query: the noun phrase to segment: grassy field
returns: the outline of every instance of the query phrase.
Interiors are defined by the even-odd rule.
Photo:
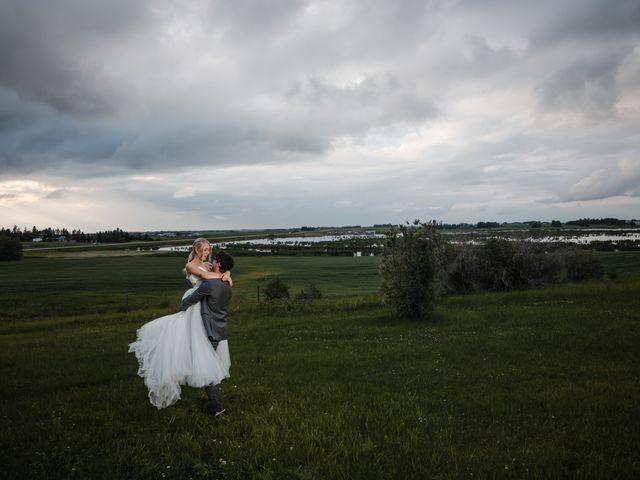
[[[597,252],[596,256],[603,264],[608,273],[615,272],[621,274],[640,272],[640,252],[632,252]]]
[[[424,323],[395,320],[377,301],[377,258],[363,257],[239,257],[230,328],[233,377],[222,384],[230,417],[216,420],[203,413],[204,392],[186,387],[181,402],[160,412],[149,404],[142,380],[136,376],[137,362],[126,350],[140,325],[153,318],[174,311],[186,283],[179,275],[184,259],[168,256],[28,259],[15,263],[0,263],[0,360],[2,404],[0,456],[4,478],[345,478],[634,478],[640,476],[639,430],[640,402],[640,278],[630,266],[638,257],[607,257],[602,260],[621,274],[617,279],[509,293],[447,297],[439,304],[433,321]],[[267,276],[280,274],[294,291],[313,280],[326,295],[337,295],[315,303],[268,309],[255,307],[255,287]]]
[[[176,309],[184,291],[191,286],[181,272],[185,262],[184,257],[172,255],[135,255],[131,256],[62,257],[27,258],[19,262],[0,262],[0,310],[2,317],[20,319],[36,315],[44,318],[53,313],[100,313],[116,309],[145,309],[170,306]],[[266,279],[279,275],[290,288],[292,296],[311,282],[315,283],[325,295],[354,295],[375,293],[379,287],[377,272],[379,259],[375,257],[322,257],[301,256],[297,257],[239,257],[234,268],[234,304],[257,301],[257,286],[266,284]],[[33,291],[38,291],[38,302],[32,302]]]

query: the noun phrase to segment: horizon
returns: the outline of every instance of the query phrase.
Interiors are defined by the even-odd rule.
[[[189,233],[193,234],[223,232],[257,232],[277,230],[291,231],[295,233],[310,232],[317,230],[363,228],[380,228],[395,227],[412,222],[407,220],[406,222],[394,223],[389,222],[383,223],[343,225],[306,225],[283,227],[259,228],[261,227],[230,229],[196,228],[180,229],[136,230],[123,229],[118,226],[111,228],[105,228],[93,231],[86,231],[72,227],[57,227],[53,226],[39,227],[34,224],[31,228],[24,226],[15,225],[11,227],[0,226],[1,229],[10,230],[15,227],[22,232],[31,232],[34,227],[40,232],[46,229],[59,230],[66,229],[69,233],[77,230],[85,234],[94,234],[100,232],[114,231],[118,229],[129,234],[156,233]],[[551,225],[555,221],[559,221],[563,225],[580,226],[573,222],[589,221],[589,225],[602,225],[609,226],[613,223],[604,223],[604,221],[624,222],[630,226],[639,226],[640,220],[633,218],[623,218],[609,217],[597,218],[585,217],[564,221],[556,219],[548,220],[526,220],[507,222],[502,222],[491,220],[485,220],[477,222],[459,222],[455,223],[437,222],[437,225],[459,227],[485,228],[490,229],[496,227],[480,227],[479,224],[495,224],[499,226],[510,225],[527,225],[539,223],[543,226]]]

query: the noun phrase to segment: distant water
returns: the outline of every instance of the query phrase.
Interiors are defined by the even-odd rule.
[[[229,245],[236,244],[265,245],[295,245],[293,244],[303,245],[324,242],[342,241],[357,238],[383,238],[384,234],[352,235],[344,234],[346,235],[334,235],[295,237],[268,238],[248,239],[219,244],[219,248],[225,248]],[[174,251],[187,252],[191,249],[191,245],[160,247],[159,251]]]
[[[328,242],[348,240],[356,238],[360,238],[364,239],[369,238],[380,238],[385,236],[381,234],[363,235],[346,235],[331,235],[317,236],[295,237],[271,238],[249,239],[236,241],[231,243],[240,244],[263,245],[282,245],[305,244],[310,244],[324,242]]]
[[[626,232],[627,233],[613,234],[594,234],[574,236],[549,236],[537,238],[530,237],[524,240],[533,242],[546,243],[557,242],[583,244],[588,244],[594,242],[605,242],[609,241],[613,243],[621,241],[640,241],[640,233]]]
[[[239,244],[261,245],[265,246],[280,245],[309,245],[322,242],[332,242],[348,240],[356,238],[369,239],[385,238],[383,234],[371,234],[369,235],[333,235],[298,237],[266,238],[249,239],[219,244],[219,248],[227,248],[228,245]],[[559,235],[540,237],[531,237],[520,239],[513,239],[539,243],[560,243],[589,244],[595,242],[609,242],[616,243],[622,241],[640,241],[640,232],[630,232],[626,231],[618,233],[603,233],[600,229],[600,233],[567,236]],[[187,252],[191,250],[191,245],[186,245],[182,246],[176,246],[160,247],[159,251],[170,251]],[[457,241],[454,243],[478,243],[478,239],[466,241]]]

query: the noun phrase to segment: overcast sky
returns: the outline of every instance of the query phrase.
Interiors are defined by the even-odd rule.
[[[79,228],[87,232],[118,227],[131,231],[148,230],[252,228],[397,223],[416,218],[456,222],[573,219],[584,217],[640,218],[640,0],[484,0],[342,0],[330,1],[256,0],[219,1],[199,0],[0,0],[0,225]]]

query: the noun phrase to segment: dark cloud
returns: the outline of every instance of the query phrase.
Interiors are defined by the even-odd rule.
[[[551,45],[569,41],[585,44],[589,44],[594,41],[601,42],[611,38],[620,38],[637,37],[640,23],[640,3],[636,0],[621,0],[613,2],[608,2],[600,0],[572,0],[560,2],[538,2],[538,7],[533,6],[530,2],[526,2],[526,8],[540,8],[547,12],[544,16],[546,21],[535,24],[532,39],[536,44]]]
[[[130,2],[122,0],[107,3],[96,0],[81,2],[62,0],[53,4],[45,0],[28,0],[22,1],[9,0],[0,3],[0,86],[16,91],[21,96],[50,105],[59,112],[75,115],[92,116],[112,113],[124,95],[104,72],[110,68],[101,57],[107,49],[127,48],[127,42],[139,31],[147,32],[153,26],[150,2]]]
[[[239,223],[267,219],[274,225],[287,206],[297,205],[287,222],[308,211],[322,223],[361,223],[357,213],[378,223],[423,212],[454,217],[469,212],[529,211],[545,199],[571,202],[617,197],[636,198],[634,159],[638,149],[637,80],[640,74],[640,2],[634,0],[511,1],[431,0],[374,1],[252,0],[245,2],[197,0],[190,1],[9,0],[0,3],[0,198],[4,204],[46,196],[48,206],[82,201],[84,184],[98,185],[91,198],[126,198],[126,204],[188,217],[202,203],[215,202]],[[224,199],[192,185],[194,179],[224,178]],[[35,182],[21,198],[1,182],[24,178]],[[155,176],[159,179],[135,181],[130,178]]]
[[[595,58],[574,60],[551,74],[543,83],[540,88],[540,104],[543,109],[554,111],[571,111],[582,112],[588,117],[594,116],[599,117],[608,116],[614,113],[615,106],[620,96],[617,81],[617,76],[620,66],[624,59],[630,52],[629,48],[624,47],[617,50],[609,51]]]
[[[21,99],[4,89],[0,89],[0,167],[2,172],[6,173],[35,171],[44,168],[54,168],[63,162],[76,162],[80,164],[90,164],[110,158],[119,146],[121,132],[104,128],[80,124],[69,118],[61,116],[50,108]]]

